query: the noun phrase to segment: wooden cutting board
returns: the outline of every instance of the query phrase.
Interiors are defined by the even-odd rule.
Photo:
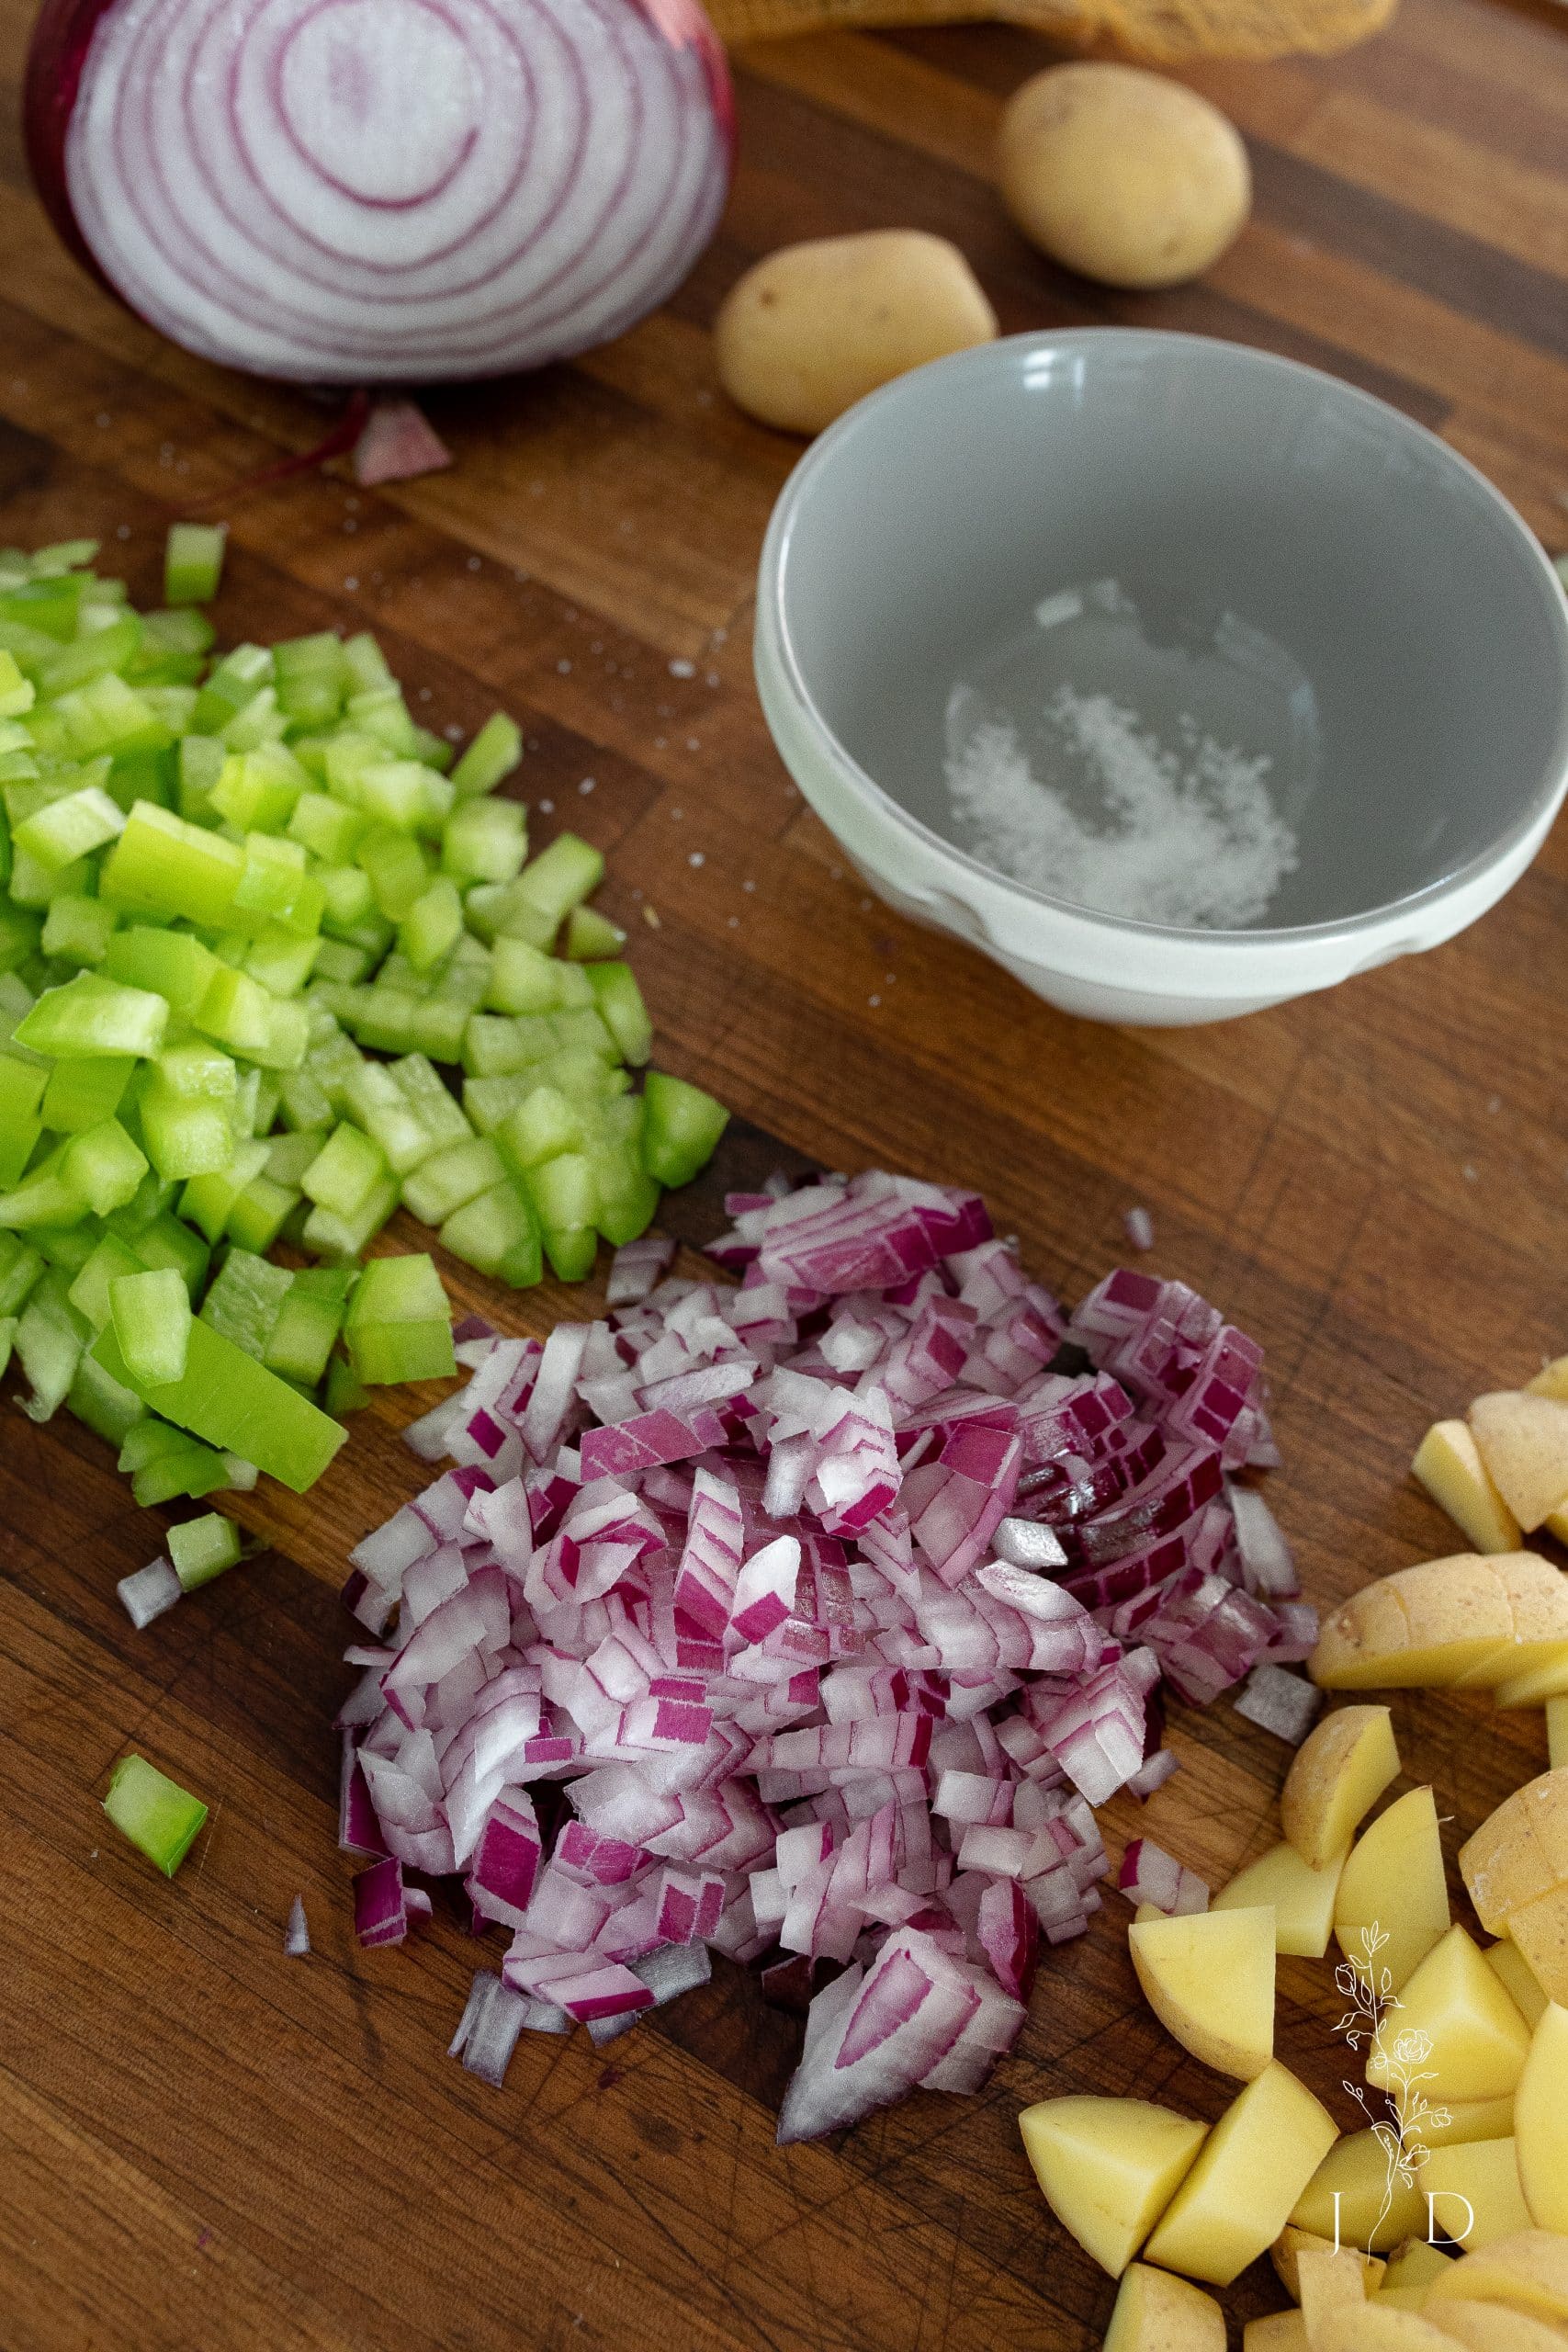
[[[960,240],[1010,329],[1094,318],[1145,321],[1242,338],[1327,366],[1404,406],[1487,470],[1554,548],[1568,543],[1568,45],[1554,10],[1410,0],[1387,36],[1343,59],[1203,73],[1252,144],[1259,215],[1204,286],[1149,300],[1111,298],[1055,274],[1012,234],[985,181],[1000,98],[1052,52],[1000,28],[777,42],[739,61],[742,169],[719,241],[669,310],[579,366],[431,401],[460,462],[453,474],[377,497],[313,477],[238,506],[220,624],[231,638],[372,625],[433,722],[472,728],[500,701],[525,719],[536,840],[569,821],[611,853],[605,905],[628,925],[668,1065],[720,1091],[741,1114],[710,1181],[670,1207],[686,1238],[712,1234],[719,1192],[775,1164],[888,1165],[980,1186],[1041,1278],[1075,1298],[1123,1252],[1123,1211],[1151,1209],[1156,1268],[1197,1283],[1266,1344],[1286,1464],[1269,1491],[1320,1600],[1455,1540],[1404,1473],[1427,1421],[1568,1345],[1565,879],[1562,831],[1503,909],[1449,949],[1238,1026],[1167,1035],[1097,1030],[1054,1014],[967,950],[908,928],[869,899],[786,781],[749,683],[750,589],[763,522],[796,447],[734,416],[715,390],[705,328],[738,268],[779,241],[908,221]],[[112,1585],[160,1547],[98,1443],[64,1420],[37,1430],[7,1404],[0,1421],[0,2337],[6,2352],[491,2352],[602,2346],[605,2352],[1083,2352],[1103,2331],[1111,2290],[1045,2214],[1018,2149],[1018,2108],[1057,2090],[1133,2091],[1213,2117],[1227,2090],[1152,2024],[1127,1966],[1121,1899],[1043,1968],[1025,2036],[979,2099],[916,2098],[830,2145],[775,2152],[772,2117],[799,2033],[733,1969],[612,2047],[528,2041],[497,2095],[444,2056],[479,1952],[446,1912],[400,1951],[355,1949],[333,1827],[343,1553],[422,1479],[394,1425],[429,1397],[395,1396],[362,1418],[332,1476],[303,1503],[267,1488],[243,1512],[277,1547],[138,1636]],[[148,602],[171,503],[222,490],[321,429],[310,402],[186,362],[85,285],[44,230],[13,145],[0,146],[0,540],[97,533]],[[1224,1706],[1172,1713],[1180,1771],[1149,1805],[1109,1809],[1113,1843],[1144,1829],[1215,1882],[1271,1840],[1286,1751]],[[1408,1779],[1435,1783],[1450,1849],[1546,1755],[1540,1717],[1414,1696],[1394,1708]],[[134,1746],[210,1801],[213,1820],[172,1886],[118,1842],[97,1810],[110,1765]],[[1280,2052],[1352,2123],[1327,1968],[1283,1964]],[[501,1297],[451,1267],[455,1293],[520,1330],[587,1310],[584,1293]],[[30,7],[0,0],[0,80],[12,115]],[[305,1895],[316,1951],[286,1962],[280,1931],[293,1895]],[[1228,2298],[1236,2321],[1280,2300],[1263,2267]]]

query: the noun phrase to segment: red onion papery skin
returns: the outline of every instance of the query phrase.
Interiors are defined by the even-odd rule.
[[[697,186],[680,194],[685,215],[671,243],[669,212],[699,119],[676,122],[672,162],[656,207],[627,251],[615,253],[607,277],[592,277],[593,245],[621,227],[617,201],[627,190],[646,201],[649,192],[633,179],[637,138],[628,137],[626,169],[606,205],[589,192],[590,236],[522,300],[534,312],[558,283],[563,299],[541,320],[517,322],[509,343],[503,324],[486,348],[447,351],[442,322],[426,322],[405,345],[399,342],[399,303],[433,298],[378,289],[374,325],[351,325],[352,300],[324,277],[295,283],[319,298],[316,316],[237,277],[221,254],[202,248],[203,221],[221,221],[236,191],[229,175],[203,176],[191,116],[184,116],[193,152],[185,156],[186,212],[172,206],[155,229],[190,245],[184,305],[114,266],[120,256],[96,248],[73,194],[72,122],[94,89],[94,40],[101,27],[113,44],[115,17],[137,11],[141,0],[45,0],[35,26],[24,79],[24,130],[31,176],[51,222],[74,258],[129,308],[188,349],[225,365],[277,380],[361,388],[479,379],[565,358],[620,334],[668,297],[709,241],[726,195],[736,146],[733,96],[723,48],[698,0],[556,0],[553,10],[532,0],[420,0],[423,11],[458,40],[469,24],[513,46],[532,96],[533,70],[520,36],[536,18],[561,50],[560,17],[574,17],[615,52],[630,84],[637,79],[621,42],[629,24],[676,57],[688,51],[700,74],[711,154],[701,160]],[[277,207],[265,180],[253,176],[243,187],[253,215],[271,211],[264,226],[298,249],[317,246],[325,267],[358,268],[360,311],[367,310],[366,276],[389,276],[400,265],[351,255],[312,236],[310,222]],[[142,163],[132,151],[128,175],[90,194],[111,224],[139,209],[162,167],[155,136]],[[222,0],[152,0],[160,29],[186,18],[200,24],[230,14]],[[527,141],[520,139],[508,187],[468,229],[476,239],[504,215],[528,168]],[[306,153],[286,119],[299,160],[338,199],[355,196]],[[353,6],[353,0],[315,0],[288,32],[279,55],[308,21]],[[447,261],[458,270],[468,235],[458,233],[448,247],[423,254],[409,268]],[[460,176],[487,121],[482,116],[435,195]],[[586,113],[571,175],[586,153],[604,153]],[[390,214],[417,209],[396,197],[369,197],[363,209]],[[226,126],[243,149],[235,65],[229,88],[236,107]],[[233,331],[215,333],[202,312],[234,311]],[[255,0],[244,28],[265,24],[274,0]],[[576,55],[569,74],[590,99],[584,57]],[[533,240],[502,253],[494,276],[501,277]],[[558,189],[540,224],[548,233],[563,207]],[[264,355],[243,345],[245,326],[273,347]],[[278,251],[261,246],[261,275],[279,267]],[[284,112],[280,66],[266,92]],[[572,295],[579,313],[598,300],[600,316],[574,318]],[[482,322],[485,278],[479,278],[476,313]],[[125,125],[116,115],[116,164]],[[685,100],[661,90],[661,103],[680,107]],[[242,237],[250,222],[230,218]],[[631,103],[640,116],[645,91]]]

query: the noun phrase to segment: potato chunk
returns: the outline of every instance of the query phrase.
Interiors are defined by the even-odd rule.
[[[1372,2042],[1366,2068],[1367,2082],[1386,2090],[1419,2071],[1427,2098],[1433,2102],[1488,2099],[1514,2093],[1531,2039],[1522,2017],[1463,1928],[1454,1925],[1408,1980],[1397,2007],[1386,2015]]]
[[[1227,2285],[1277,2238],[1303,2189],[1337,2136],[1337,2126],[1314,2097],[1284,2067],[1274,2062],[1242,2091],[1213,2129],[1146,2245],[1146,2259],[1216,2285]]]
[[[1089,2254],[1112,2277],[1121,2277],[1166,2208],[1194,2161],[1206,2136],[1206,2127],[1157,2106],[1137,2100],[1082,2096],[1046,2100],[1023,2110],[1019,2119],[1021,2135],[1040,2187],[1052,2211]]]
[[[1501,1554],[1519,1549],[1521,1528],[1489,1476],[1467,1422],[1445,1419],[1431,1426],[1413,1459],[1412,1474],[1453,1521],[1480,1555]]]
[[[1377,1951],[1378,1965],[1387,1971],[1395,1994],[1448,1928],[1451,1920],[1434,1793],[1428,1786],[1407,1792],[1372,1823],[1353,1847],[1342,1872],[1335,1904],[1335,1934],[1343,1951],[1359,1961],[1366,1956],[1366,1938],[1376,1932],[1384,1939]]]
[[[1568,2235],[1568,2010],[1553,2003],[1545,2007],[1538,2022],[1516,2093],[1514,2129],[1521,2188],[1533,2225]]]
[[[1325,1688],[1418,1687],[1456,1684],[1491,1688],[1568,1656],[1568,1577],[1536,1553],[1521,1552],[1492,1555],[1461,1554],[1400,1570],[1364,1588],[1325,1621],[1310,1666],[1314,1679]]]
[[[1312,1868],[1320,1868],[1346,1848],[1357,1825],[1401,1770],[1388,1707],[1365,1705],[1342,1708],[1319,1723],[1293,1758],[1280,1798],[1281,1823],[1288,1841]]]
[[[1515,1518],[1527,1532],[1540,1526],[1568,1498],[1568,1402],[1528,1390],[1493,1392],[1476,1398],[1470,1407],[1469,1420],[1483,1464]]]
[[[1134,2263],[1123,2275],[1102,2352],[1224,2352],[1226,2339],[1224,2315],[1219,2304],[1196,2286],[1166,2271]]]
[[[1138,1980],[1154,2012],[1179,2043],[1219,2072],[1249,2081],[1263,2072],[1273,2057],[1275,1995],[1275,1940],[1273,1909],[1263,1906],[1169,1917],[1134,1925],[1129,1933],[1130,1952]]]

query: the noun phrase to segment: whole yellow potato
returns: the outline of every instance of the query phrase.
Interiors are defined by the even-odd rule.
[[[997,317],[964,255],[950,242],[922,232],[893,229],[811,241],[781,249],[757,264],[739,279],[722,305],[715,328],[717,366],[723,388],[739,406],[768,424],[807,434],[818,432],[869,391],[931,359],[996,338]]]
[[[1182,85],[1145,70],[1112,62],[1084,62],[1049,68],[1021,85],[1004,113],[999,140],[999,180],[1004,199],[1021,230],[1051,257],[1084,276],[1129,289],[1168,287],[1186,281],[1210,267],[1243,227],[1251,207],[1251,179],[1246,147],[1233,125],[1213,105]]]

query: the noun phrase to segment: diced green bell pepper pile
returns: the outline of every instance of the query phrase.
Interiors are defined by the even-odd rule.
[[[344,1442],[333,1415],[364,1400],[366,1385],[439,1376],[454,1370],[449,1313],[429,1257],[359,1261],[400,1203],[470,1265],[514,1286],[588,1273],[602,1238],[618,1246],[646,1230],[663,1186],[687,1182],[712,1155],[727,1114],[700,1090],[649,1070],[652,1027],[615,926],[586,903],[604,873],[600,853],[568,832],[529,860],[525,807],[492,796],[523,753],[516,724],[498,713],[456,762],[449,743],[415,722],[374,638],[324,634],[214,655],[215,630],[195,605],[217,591],[222,534],[183,525],[170,534],[164,611],[138,614],[120,582],[96,577],[90,542],[0,557],[0,1346],[20,1364],[37,1419],[64,1405],[115,1445],[142,1502],[203,1495],[271,1474],[302,1491]],[[267,1261],[277,1241],[318,1264],[292,1272]]]

